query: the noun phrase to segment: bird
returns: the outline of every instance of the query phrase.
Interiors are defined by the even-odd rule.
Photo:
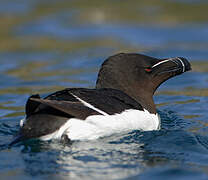
[[[20,121],[20,127],[19,131],[14,139],[10,144],[11,145],[30,139],[51,140],[55,139],[66,142],[70,142],[78,140],[92,140],[122,132],[127,132],[133,130],[148,131],[159,130],[161,127],[161,121],[154,102],[153,96],[157,88],[165,81],[175,76],[191,70],[191,65],[187,59],[182,57],[166,58],[161,59],[137,53],[121,53],[110,56],[106,59],[101,66],[98,75],[95,88],[67,88],[63,90],[55,92],[41,99],[39,94],[31,95],[26,102],[25,111],[26,113],[25,118]]]

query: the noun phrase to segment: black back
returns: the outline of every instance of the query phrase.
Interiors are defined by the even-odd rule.
[[[80,101],[74,97],[76,96],[89,104],[90,104],[96,108],[101,110],[105,112],[110,115],[122,112],[128,109],[134,109],[143,110],[142,106],[136,101],[123,92],[119,90],[106,88],[99,89],[95,89],[75,88],[69,88],[64,90],[56,92],[50,95],[43,99],[61,101],[78,102]]]
[[[93,89],[76,88],[72,89],[67,89],[60,91],[54,93],[50,95],[43,99],[40,99],[39,95],[32,95],[28,100],[26,106],[26,122],[23,126],[20,131],[20,135],[26,138],[33,138],[42,136],[53,133],[57,130],[71,118],[76,118],[84,120],[91,115],[101,115],[101,113],[88,107],[78,100],[75,96],[76,96],[96,108],[110,115],[122,112],[129,109],[134,109],[143,110],[142,106],[137,102],[133,99],[121,91],[113,89]]]

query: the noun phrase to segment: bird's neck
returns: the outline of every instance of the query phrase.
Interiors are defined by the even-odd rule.
[[[96,85],[96,88],[110,88],[119,90],[125,93],[132,98],[142,105],[142,107],[151,113],[156,113],[156,105],[154,103],[153,97],[153,93],[141,88],[142,87],[137,87],[136,85],[112,83],[100,83]],[[129,88],[130,87],[132,88]]]
[[[156,113],[156,106],[153,99],[153,93],[145,91],[145,90],[137,88],[135,88],[129,89],[128,90],[124,89],[122,90],[121,88],[120,90],[124,92],[128,95],[134,99],[139,103],[143,106],[142,107],[151,113],[157,114]]]

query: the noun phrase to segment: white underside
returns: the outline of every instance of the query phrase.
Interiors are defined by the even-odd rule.
[[[147,110],[141,111],[142,110],[129,109],[118,114],[110,115],[103,111],[93,106],[87,102],[72,94],[73,96],[86,106],[100,113],[102,115],[93,115],[88,117],[84,120],[77,119],[75,118],[71,118],[56,131],[54,133],[43,136],[39,139],[46,140],[57,139],[61,139],[62,135],[67,135],[69,139],[74,140],[91,140],[106,136],[109,136],[116,133],[134,130],[149,131],[156,130],[160,130],[160,118],[158,114],[150,114]],[[25,122],[25,118],[20,121],[21,128]]]
[[[158,114],[151,114],[147,111],[131,110],[126,110],[120,114],[110,115],[97,115],[89,116],[86,120],[82,120],[74,118],[69,119],[60,129],[51,134],[43,136],[39,139],[43,140],[60,139],[63,134],[67,135],[69,139],[74,140],[91,140],[106,136],[109,136],[113,134],[127,131],[136,130],[148,131],[155,130],[159,130],[160,128],[160,118]]]

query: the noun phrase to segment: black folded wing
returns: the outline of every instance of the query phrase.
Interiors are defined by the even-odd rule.
[[[26,120],[23,126],[20,130],[19,134],[22,139],[34,138],[39,137],[50,134],[54,132],[64,125],[70,118],[74,118],[84,120],[88,117],[94,115],[111,115],[115,114],[120,113],[126,110],[131,109],[143,110],[142,106],[137,102],[133,99],[124,93],[118,90],[110,89],[91,89],[78,88],[74,89],[67,89],[53,93],[42,100],[39,95],[32,95],[28,100],[26,104]]]

